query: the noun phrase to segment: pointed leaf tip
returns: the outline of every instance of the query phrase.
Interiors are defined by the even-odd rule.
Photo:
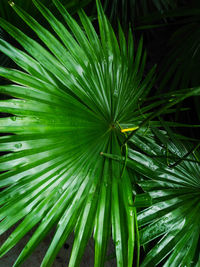
[[[122,133],[132,131],[138,130],[137,129],[140,127],[138,126],[135,127],[123,129],[121,131]]]
[[[16,4],[12,1],[8,1],[9,5],[12,7]]]

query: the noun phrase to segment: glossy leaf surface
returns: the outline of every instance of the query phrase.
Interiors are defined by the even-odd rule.
[[[160,142],[162,139],[162,144],[153,142],[149,142],[148,137],[145,138],[135,137],[132,141],[136,146],[136,140],[138,138],[137,143],[142,148],[147,152],[150,157],[141,154],[130,149],[129,157],[127,165],[145,176],[148,180],[139,181],[139,184],[145,192],[148,192],[152,199],[152,205],[138,214],[138,222],[140,229],[140,239],[142,246],[154,241],[154,246],[149,251],[141,266],[157,266],[161,261],[163,266],[199,266],[199,257],[200,225],[199,227],[200,215],[200,184],[199,173],[200,169],[199,152],[196,150],[192,152],[191,148],[184,145],[174,138],[173,143],[167,135],[155,129],[154,132]],[[193,153],[188,153],[189,150]]]
[[[130,29],[127,45],[123,31],[119,30],[119,42],[105,15],[98,0],[97,3],[100,38],[97,34],[89,19],[83,11],[79,12],[81,28],[58,0],[53,2],[67,24],[62,24],[40,1],[34,0],[33,2],[52,28],[51,32],[46,29],[16,4],[12,4],[13,9],[35,33],[40,41],[36,41],[1,18],[0,26],[19,42],[24,51],[14,47],[4,40],[0,40],[0,50],[14,61],[21,69],[0,68],[0,75],[11,82],[7,85],[0,86],[0,92],[14,98],[0,102],[0,111],[11,115],[0,119],[0,132],[9,135],[0,137],[0,150],[8,153],[0,158],[0,187],[5,189],[0,193],[0,230],[2,234],[18,222],[21,222],[1,247],[0,254],[2,256],[20,241],[23,236],[35,226],[35,231],[13,266],[19,266],[34,250],[51,229],[56,226],[55,234],[41,266],[51,266],[58,252],[71,232],[76,232],[69,266],[78,266],[89,238],[94,234],[95,246],[95,266],[104,266],[108,242],[111,235],[115,243],[117,266],[132,267],[134,247],[137,233],[136,220],[136,210],[133,204],[130,175],[126,168],[121,176],[121,164],[100,156],[101,151],[121,156],[121,145],[125,135],[121,133],[119,125],[136,127],[143,118],[143,114],[151,112],[151,105],[145,107],[142,115],[138,110],[138,100],[142,104],[154,81],[154,69],[143,79],[146,55],[143,51],[141,39],[136,53],[134,50],[132,33]],[[161,105],[159,100],[153,107]]]

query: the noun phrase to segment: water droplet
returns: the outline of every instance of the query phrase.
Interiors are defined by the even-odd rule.
[[[130,210],[130,216],[134,217],[132,216],[134,216],[134,211],[132,210]]]
[[[116,247],[119,247],[120,243],[120,240],[117,240],[115,243]]]
[[[108,187],[108,183],[106,182],[104,182],[104,186],[107,188]]]
[[[23,144],[19,143],[15,145],[15,148],[19,149],[23,146],[21,145]]]
[[[61,175],[63,171],[62,169],[60,170],[58,170],[57,175]]]
[[[62,189],[64,188],[59,188],[58,190],[59,194],[62,194],[64,190]]]
[[[111,53],[108,58],[109,62],[112,62],[113,60],[113,55]]]
[[[11,118],[12,121],[16,121],[16,116],[14,116],[12,117]]]
[[[78,65],[77,68],[77,70],[80,76],[82,76],[83,72],[84,72],[82,67]]]
[[[30,246],[29,245],[25,245],[24,250],[29,250]]]

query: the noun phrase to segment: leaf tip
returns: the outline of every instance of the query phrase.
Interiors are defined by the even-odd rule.
[[[137,127],[123,129],[121,131],[122,133],[126,132],[133,131],[137,130],[139,127],[140,126],[135,126]]]
[[[16,4],[11,0],[9,1],[8,2],[11,7],[12,7]]]

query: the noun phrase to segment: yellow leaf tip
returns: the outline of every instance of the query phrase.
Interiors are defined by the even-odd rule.
[[[121,131],[122,133],[132,131],[138,130],[137,129],[140,127],[138,126],[135,127],[123,129]]]

